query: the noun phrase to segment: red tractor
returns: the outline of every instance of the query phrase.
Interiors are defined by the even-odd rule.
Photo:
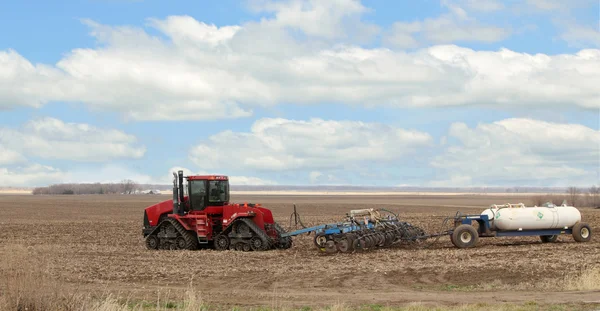
[[[173,189],[173,201],[169,200],[147,207],[144,213],[144,221],[143,234],[148,249],[185,249],[190,250],[206,247],[222,250],[228,249],[246,251],[263,251],[278,248],[286,249],[291,247],[292,241],[290,237],[280,237],[285,231],[274,221],[271,211],[257,204],[236,204],[230,203],[229,182],[227,176],[212,175],[206,176],[185,176],[187,196],[184,192],[183,171],[174,172]]]

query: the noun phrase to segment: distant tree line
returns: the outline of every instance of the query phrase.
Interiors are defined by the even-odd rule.
[[[42,195],[46,194],[55,195],[69,195],[92,194],[131,194],[139,190],[139,185],[131,180],[127,179],[117,183],[73,183],[55,184],[45,187],[38,187],[33,189],[32,193],[35,195]]]
[[[587,189],[580,188],[574,187],[568,187],[564,195],[542,195],[536,196],[532,198],[533,204],[540,206],[547,202],[550,202],[556,205],[560,205],[565,199],[568,205],[579,207],[585,206],[589,207],[600,208],[600,187],[594,185]]]

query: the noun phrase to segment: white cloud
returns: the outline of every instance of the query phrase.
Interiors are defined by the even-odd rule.
[[[0,110],[22,105],[38,107],[50,101],[82,102],[95,110],[117,111],[135,120],[209,120],[248,117],[259,107],[268,107],[284,103],[313,104],[334,102],[354,105],[437,106],[460,105],[526,106],[599,107],[600,97],[597,86],[600,82],[600,71],[591,69],[600,65],[600,50],[592,49],[564,55],[525,54],[503,49],[496,51],[476,51],[451,45],[438,45],[409,53],[381,48],[363,48],[346,41],[360,31],[345,26],[355,24],[342,22],[349,16],[355,18],[365,13],[358,1],[339,1],[330,2],[314,1],[306,9],[294,1],[261,6],[274,12],[276,17],[256,22],[219,27],[200,22],[188,16],[171,16],[164,19],[153,19],[148,23],[162,34],[153,37],[141,28],[108,26],[85,20],[100,45],[96,48],[75,49],[66,54],[55,66],[34,64],[13,51],[0,51]],[[464,40],[495,41],[505,35],[506,30],[481,25],[459,6],[448,4],[449,13],[438,18],[412,23],[395,24],[396,36],[388,38],[389,42],[403,46],[417,46],[421,43],[411,35],[418,31],[428,41],[440,43]],[[300,31],[309,37],[298,36],[295,31]],[[321,19],[324,15],[334,20]]]
[[[319,119],[304,121],[265,118],[254,122],[250,132],[239,132],[225,131],[212,136],[205,142],[192,149],[189,156],[201,169],[215,169],[224,168],[265,171],[277,171],[307,169],[334,169],[357,163],[369,163],[369,161],[389,161],[397,159],[405,155],[412,154],[417,150],[432,145],[433,139],[429,134],[417,131],[398,128],[381,124],[352,121],[331,121]]]
[[[145,152],[145,147],[136,146],[136,137],[117,130],[97,128],[87,124],[77,123],[66,123],[57,119],[47,117],[29,121],[21,129],[0,128],[0,143],[17,153],[27,156],[32,156],[49,159],[63,159],[77,161],[105,161],[118,158],[141,158]]]
[[[26,59],[13,50],[0,51],[0,110],[17,107],[18,106],[39,107],[49,101],[62,99],[66,95],[61,88],[62,84],[61,78],[62,78],[61,72],[52,66],[32,64]]]
[[[231,185],[275,185],[278,183],[276,182],[256,177],[242,176],[234,176],[229,176]]]
[[[235,175],[231,176],[228,176],[231,185],[275,185],[278,183],[271,180],[250,176],[244,176]],[[173,172],[183,171],[184,176],[195,175],[227,175],[222,172],[211,172],[200,170],[193,171],[190,169],[182,167],[174,167],[169,170],[168,175],[162,183],[172,184],[173,178]]]
[[[13,168],[0,167],[0,187],[26,187],[43,186],[61,181],[65,176],[64,172],[55,168],[38,164],[31,164],[24,166],[20,166]]]
[[[8,167],[0,167],[0,187],[8,187],[12,186],[21,187],[28,187],[47,186],[51,184],[70,183],[118,183],[126,179],[130,179],[140,184],[164,184],[164,180],[158,180],[148,175],[142,174],[125,166],[117,164],[107,164],[95,167],[80,167],[67,170],[63,170],[45,165],[31,162],[23,165]]]
[[[597,182],[600,171],[600,132],[578,124],[562,124],[530,119],[507,119],[489,124],[480,124],[472,129],[463,123],[453,123],[449,132],[449,138],[457,140],[456,144],[449,144],[445,151],[434,159],[430,165],[447,173],[449,180],[433,182],[432,185],[453,185],[457,186],[478,185],[516,185],[588,185]]]
[[[562,0],[526,0],[527,5],[539,10],[546,11],[562,11],[577,8],[585,7],[590,5],[597,4],[597,0],[570,0],[566,1]]]
[[[116,164],[106,164],[99,167],[89,168],[81,168],[75,169],[65,172],[61,182],[70,183],[94,183],[98,182],[103,183],[118,183],[125,179],[129,179],[139,184],[162,184],[163,182],[145,174],[140,173],[132,169],[122,165]]]
[[[6,165],[13,164],[25,161],[25,158],[19,153],[13,150],[8,149],[0,145],[0,165]]]
[[[408,22],[397,22],[392,25],[392,29],[388,32],[384,38],[384,42],[389,45],[400,48],[412,48],[432,44],[443,44],[457,42],[495,42],[503,40],[511,33],[510,29],[489,25],[482,24],[472,17],[461,7],[453,3],[446,1],[442,1],[443,5],[448,8],[448,13],[445,13],[436,18],[427,18],[421,21]],[[503,7],[500,3],[493,1],[467,1],[467,7],[480,11],[486,11],[486,12],[498,10]]]
[[[565,23],[563,32],[560,34],[560,38],[566,41],[571,46],[579,48],[586,47],[595,47],[600,48],[600,20],[595,27],[580,25],[574,22]]]
[[[309,173],[309,178],[311,183],[316,183],[319,179],[319,178],[323,176],[323,173],[319,171],[313,171]]]
[[[501,10],[505,8],[505,4],[500,1],[496,0],[462,0],[462,3],[464,3],[466,7],[475,11],[486,12],[492,12]]]
[[[332,174],[325,174],[319,171],[312,171],[309,173],[309,177],[310,183],[323,185],[324,184],[339,184],[341,183],[341,179]]]
[[[379,32],[379,27],[373,24],[363,22],[360,18],[362,14],[369,12],[370,10],[362,5],[359,0],[335,0],[331,1],[311,0],[289,0],[287,1],[254,1],[251,6],[255,11],[262,12],[270,12],[274,13],[274,18],[270,19],[263,19],[260,23],[267,26],[282,27],[288,27],[296,30],[300,30],[308,36],[327,39],[356,39],[356,37],[366,38],[370,38]]]

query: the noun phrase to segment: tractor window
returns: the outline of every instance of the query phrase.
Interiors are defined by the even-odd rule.
[[[209,202],[228,202],[229,200],[228,181],[210,181],[209,184]]]
[[[206,190],[206,181],[200,180],[194,180],[190,182],[190,187],[189,196],[192,210],[203,210],[206,206],[205,200]]]

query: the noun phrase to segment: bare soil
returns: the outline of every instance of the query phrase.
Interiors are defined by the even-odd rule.
[[[190,287],[201,293],[202,299],[208,303],[253,306],[319,306],[337,304],[360,305],[369,304],[394,305],[416,302],[447,305],[467,303],[521,303],[531,301],[542,303],[573,303],[600,302],[600,291],[564,291],[564,280],[577,275],[582,269],[600,266],[600,238],[594,236],[590,243],[576,243],[571,236],[561,236],[557,243],[541,244],[539,237],[481,238],[478,247],[471,249],[455,249],[446,236],[425,248],[403,247],[351,254],[321,255],[313,246],[312,235],[295,237],[292,249],[263,252],[245,252],[204,250],[194,251],[151,251],[146,249],[141,233],[143,208],[170,197],[153,195],[127,196],[34,196],[0,195],[0,262],[10,256],[15,246],[25,246],[29,255],[43,265],[45,273],[73,292],[108,293],[133,299],[155,299],[158,294],[165,296],[176,295]],[[444,216],[452,216],[458,211],[478,214],[490,204],[517,203],[514,197],[453,195],[449,196],[262,196],[238,195],[233,198],[235,202],[260,203],[272,210],[277,221],[287,229],[292,229],[289,222],[294,202],[306,226],[341,220],[349,210],[363,208],[385,208],[398,213],[400,217],[431,232],[439,231]],[[582,208],[583,221],[590,223],[594,233],[600,232],[600,210]],[[518,199],[527,204],[526,198]]]

